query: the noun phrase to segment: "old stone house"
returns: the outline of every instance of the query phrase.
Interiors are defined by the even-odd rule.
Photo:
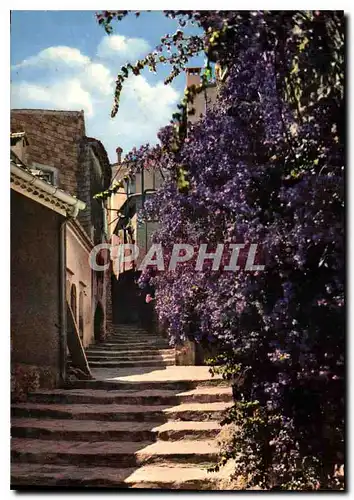
[[[93,271],[89,263],[90,253],[96,245],[107,241],[107,227],[106,212],[102,202],[93,198],[95,194],[107,188],[111,179],[111,168],[105,148],[100,141],[86,136],[84,116],[84,112],[29,109],[11,110],[12,147],[20,159],[34,174],[46,179],[50,184],[85,202],[85,209],[80,212],[76,219],[71,218],[65,226],[66,266],[66,296],[72,308],[84,347],[105,337],[110,324],[110,271],[105,272]],[[108,256],[101,253],[98,258],[109,260]],[[20,136],[24,132],[26,140]]]
[[[16,394],[18,389],[34,389],[38,386],[54,387],[60,384],[65,378],[67,346],[66,341],[66,248],[65,228],[69,221],[75,219],[80,210],[86,209],[84,203],[66,192],[55,187],[45,178],[32,171],[20,159],[22,150],[20,145],[29,145],[24,132],[12,136],[11,141],[18,156],[12,150],[10,161],[11,183],[11,369],[15,386],[13,389]]]

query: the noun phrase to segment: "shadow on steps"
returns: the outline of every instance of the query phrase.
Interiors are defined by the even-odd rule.
[[[131,383],[128,389],[122,390],[119,384],[115,384],[115,390],[83,389],[62,389],[33,393],[30,402],[12,406],[12,451],[11,480],[12,488],[23,488],[32,486],[63,487],[95,487],[173,489],[215,489],[215,476],[206,472],[206,466],[215,463],[218,449],[213,440],[220,430],[218,422],[232,398],[231,388],[221,387],[206,387],[182,392],[178,387],[149,390]]]

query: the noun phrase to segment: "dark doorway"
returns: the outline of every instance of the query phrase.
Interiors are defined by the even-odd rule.
[[[118,280],[112,275],[112,296],[113,318],[113,323],[118,324],[137,324],[149,330],[154,330],[155,321],[154,302],[146,303],[146,297],[147,293],[154,295],[152,290],[140,289],[137,283],[140,273],[136,271],[131,270],[120,274]]]
[[[96,309],[94,319],[94,334],[95,342],[98,343],[104,340],[104,314],[103,309],[100,303],[98,303]]]
[[[139,301],[140,291],[136,282],[137,274],[133,269],[120,274],[118,280],[114,278],[112,280],[112,293],[113,319],[114,323],[119,324],[139,323],[140,319],[139,310]]]

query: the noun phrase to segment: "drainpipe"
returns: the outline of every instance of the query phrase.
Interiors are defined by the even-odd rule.
[[[66,227],[68,220],[66,219],[60,226],[59,259],[60,270],[59,277],[59,292],[60,314],[60,384],[64,385],[66,378],[67,354],[67,319],[66,296]]]

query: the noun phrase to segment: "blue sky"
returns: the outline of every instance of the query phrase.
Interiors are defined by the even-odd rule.
[[[109,118],[113,100],[114,78],[122,64],[129,61],[134,62],[155,47],[165,33],[173,33],[177,28],[176,21],[168,19],[159,11],[142,13],[140,17],[130,15],[120,22],[114,22],[114,35],[107,36],[102,27],[97,24],[94,11],[13,11],[11,23],[11,108],[29,108],[85,110],[86,134],[100,139],[105,146],[111,160],[115,161],[115,149],[119,144],[126,154],[133,146],[156,142],[156,134],[160,127],[168,123],[183,93],[186,77],[181,74],[172,85],[164,86],[163,79],[168,75],[168,67],[160,65],[156,75],[145,70],[141,76],[130,78],[123,90],[119,114],[113,119]],[[190,65],[203,65],[203,56],[190,62]],[[196,32],[196,28],[190,27],[188,31]]]

